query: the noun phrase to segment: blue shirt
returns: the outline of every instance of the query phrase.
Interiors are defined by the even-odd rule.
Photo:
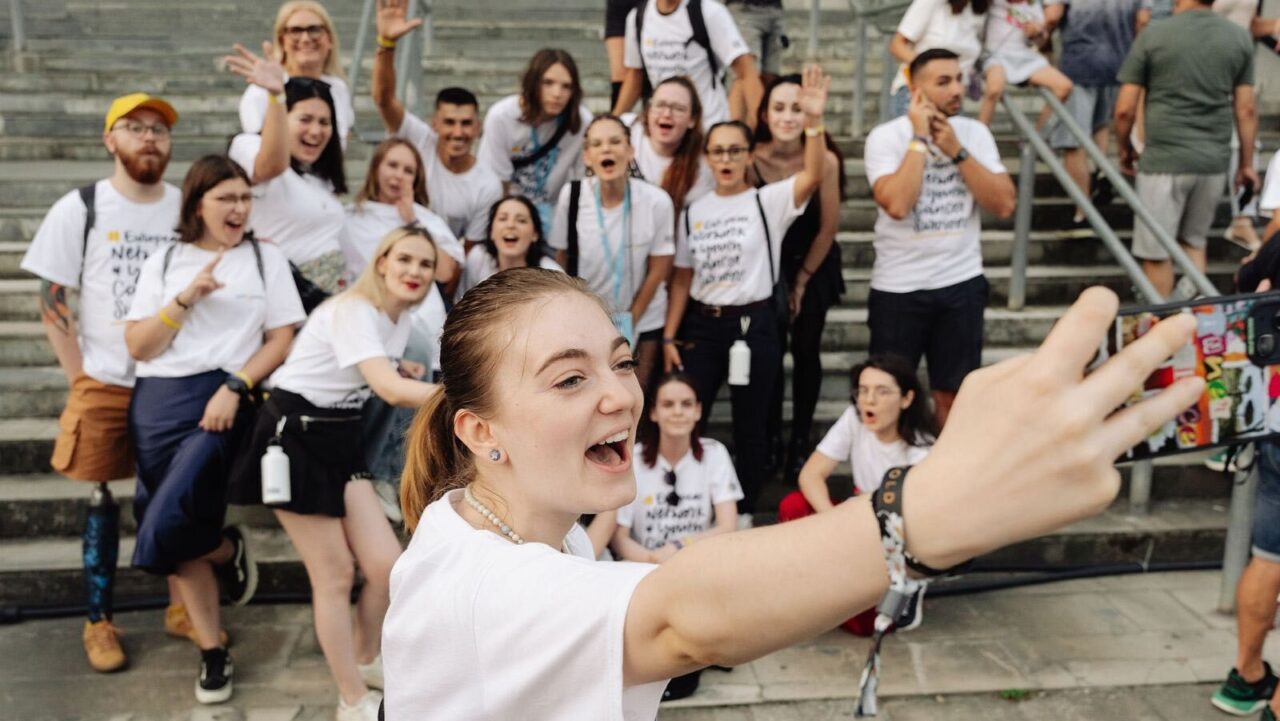
[[[1117,84],[1116,75],[1134,40],[1136,16],[1139,9],[1149,6],[1149,0],[1046,0],[1046,5],[1063,4],[1066,8],[1060,26],[1062,45],[1060,68],[1075,84],[1088,86],[1103,86]]]

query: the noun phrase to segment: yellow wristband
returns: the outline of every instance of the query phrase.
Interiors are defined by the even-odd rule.
[[[913,140],[909,142],[908,149],[910,151],[918,152],[924,154],[928,154],[928,146],[918,140]]]
[[[166,313],[164,309],[161,309],[157,315],[163,324],[175,330],[180,330],[183,326],[174,320]]]
[[[824,125],[819,125],[811,128],[807,126],[804,130],[805,137],[816,137],[822,135],[825,131]]]
[[[376,39],[377,45],[382,48],[391,49],[396,47],[396,41],[392,40],[380,35],[378,35]]]
[[[255,384],[251,378],[247,374],[242,371],[238,371],[232,374],[232,375],[239,378],[244,381],[248,389],[248,390],[252,390]]]

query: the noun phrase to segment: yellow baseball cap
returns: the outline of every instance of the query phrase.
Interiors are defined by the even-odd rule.
[[[162,99],[139,92],[119,97],[113,100],[106,115],[104,131],[109,131],[117,120],[139,108],[147,108],[157,111],[164,117],[166,124],[171,127],[177,122],[178,114],[169,103]]]

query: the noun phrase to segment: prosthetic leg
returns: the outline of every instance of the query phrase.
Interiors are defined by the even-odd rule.
[[[87,620],[84,632],[84,644],[90,665],[96,670],[103,672],[113,671],[125,666],[125,657],[118,641],[118,631],[111,622],[113,609],[114,585],[119,548],[119,532],[120,510],[106,483],[99,483],[91,494],[82,541],[82,553],[87,595]]]

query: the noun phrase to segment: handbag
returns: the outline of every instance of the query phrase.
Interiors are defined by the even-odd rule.
[[[330,297],[330,293],[318,286],[303,275],[296,265],[290,262],[290,269],[295,286],[305,312],[308,315],[323,302]]]

